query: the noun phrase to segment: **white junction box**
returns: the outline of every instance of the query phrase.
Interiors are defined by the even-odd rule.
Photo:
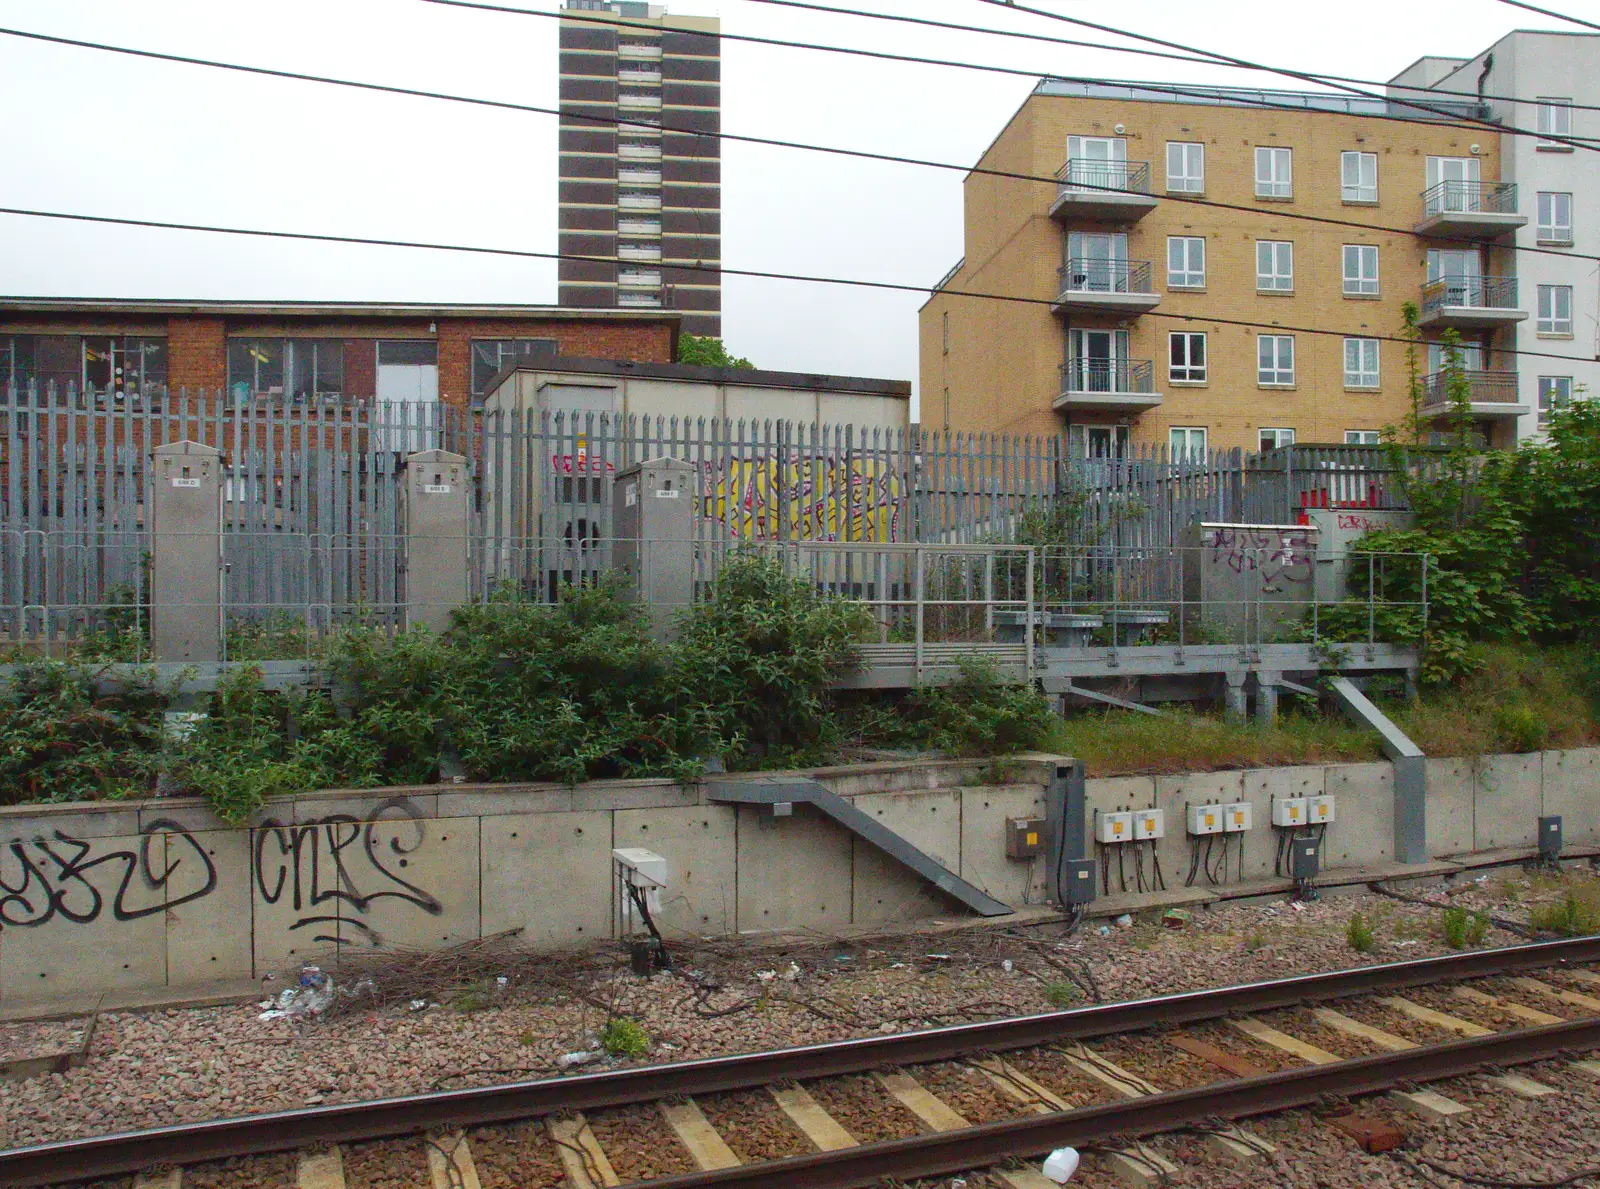
[[[1335,819],[1335,798],[1331,795],[1320,795],[1307,798],[1307,823],[1313,825],[1323,825],[1332,823]]]
[[[1247,801],[1240,801],[1221,807],[1225,831],[1230,833],[1248,831],[1253,828],[1253,805]]]
[[[1224,815],[1225,807],[1213,804],[1201,805],[1189,804],[1187,808],[1187,830],[1190,835],[1202,836],[1219,833],[1224,830]]]
[[[1279,827],[1299,827],[1305,825],[1307,821],[1308,799],[1303,797],[1296,798],[1274,798],[1272,802],[1272,825]]]
[[[1152,808],[1133,811],[1133,837],[1137,840],[1159,839],[1164,837],[1164,810]]]
[[[1133,839],[1133,813],[1129,811],[1102,812],[1097,810],[1095,814],[1095,838],[1097,842],[1106,844],[1123,843]]]

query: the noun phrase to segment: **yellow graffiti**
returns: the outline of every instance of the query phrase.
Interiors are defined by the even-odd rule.
[[[901,481],[893,467],[877,459],[808,456],[788,459],[729,460],[709,466],[702,485],[703,513],[724,524],[732,537],[747,540],[828,540],[882,543],[896,541],[899,528]]]

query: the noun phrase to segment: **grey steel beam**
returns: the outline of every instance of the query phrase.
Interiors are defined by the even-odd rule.
[[[1424,753],[1346,677],[1335,677],[1330,680],[1330,687],[1337,701],[1353,717],[1378,732],[1382,749],[1394,764],[1393,800],[1394,804],[1393,840],[1395,861],[1407,864],[1428,862],[1426,831],[1426,764]]]
[[[931,882],[936,887],[985,917],[1008,915],[1016,910],[959,877],[908,841],[817,782],[801,778],[774,778],[766,780],[738,781],[713,780],[706,785],[706,800],[716,803],[767,806],[782,803],[803,803],[811,805],[850,831]]]
[[[1076,696],[1116,707],[1159,717],[1164,716],[1162,711],[1133,701],[1123,699],[1079,686],[1069,680],[1058,684],[1060,688],[1053,688],[1050,681],[1043,682],[1045,692]]]

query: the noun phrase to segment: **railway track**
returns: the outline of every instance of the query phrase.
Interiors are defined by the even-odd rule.
[[[1562,1056],[1600,1081],[1600,941],[1598,937],[1447,956],[990,1022],[755,1054],[244,1117],[0,1151],[0,1185],[39,1186],[133,1174],[149,1189],[264,1184],[320,1189],[376,1184],[465,1189],[492,1183],[586,1189],[648,1181],[653,1189],[839,1189],[987,1167],[1014,1189],[1044,1189],[1052,1183],[1014,1161],[1066,1145],[1117,1144],[1106,1157],[1124,1180],[1151,1182],[1176,1169],[1140,1138],[1180,1129],[1202,1129],[1217,1152],[1243,1161],[1269,1154],[1273,1146],[1237,1120],[1343,1097],[1389,1092],[1404,1108],[1433,1119],[1468,1110],[1420,1084],[1482,1070],[1507,1093],[1534,1097],[1549,1090],[1506,1067]]]

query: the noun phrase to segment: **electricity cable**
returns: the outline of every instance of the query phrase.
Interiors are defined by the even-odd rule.
[[[345,235],[247,228],[5,207],[0,207],[0,214],[112,225],[315,242],[453,252],[526,259],[561,260],[613,264],[614,258],[582,254]],[[714,264],[670,264],[679,271],[822,284],[896,292],[927,294],[937,293],[968,298],[1048,307],[1055,304],[1055,299],[993,294],[895,282],[733,268]],[[1369,333],[1351,335],[1347,331],[1226,318],[1207,314],[1176,314],[1150,310],[1141,317],[1257,329],[1275,333],[1299,333],[1337,338],[1357,337],[1411,346],[1424,345],[1400,336]],[[1500,354],[1554,359],[1566,362],[1589,362],[1587,357],[1524,349],[1496,348]]]
[[[1600,24],[1567,14],[1528,3],[1524,0],[1501,0],[1501,2],[1511,6],[1572,23],[1579,26],[1595,30],[1600,30]]]
[[[559,108],[462,95],[153,51],[0,26],[0,35],[147,59],[290,80],[555,117],[571,122],[606,127],[639,128],[638,118],[566,112]],[[1059,185],[1058,177],[782,139],[681,127],[662,123],[661,131],[707,139],[790,149],[995,178]],[[1162,201],[1255,214],[1266,217],[1414,237],[1414,229],[1257,206],[1175,193],[1164,194]],[[1515,252],[1532,253],[1600,263],[1600,256],[1514,243],[1496,246]],[[1480,241],[1469,236],[1432,235],[1427,238],[1442,243],[1461,243],[1477,247]],[[1074,186],[1087,191],[1125,192],[1118,186],[1074,182]]]

